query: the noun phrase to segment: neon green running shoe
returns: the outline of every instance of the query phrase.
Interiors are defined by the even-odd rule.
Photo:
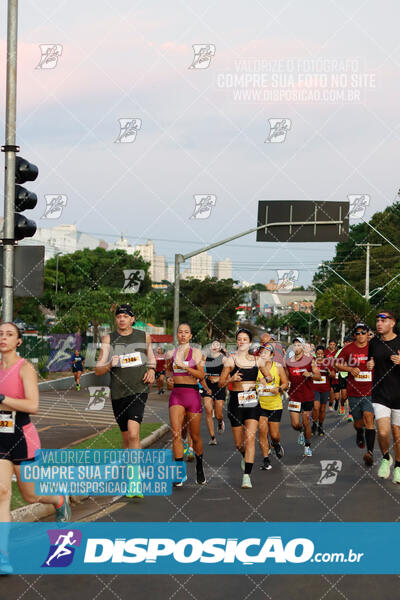
[[[390,468],[393,463],[393,458],[389,454],[389,460],[382,458],[381,464],[378,471],[378,477],[385,479],[388,479],[390,475]]]
[[[393,473],[393,478],[392,480],[394,484],[400,484],[400,467],[395,467]]]

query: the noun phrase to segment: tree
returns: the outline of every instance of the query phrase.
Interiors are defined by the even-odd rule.
[[[334,284],[322,294],[317,297],[315,307],[317,314],[323,319],[334,318],[339,321],[343,320],[348,327],[353,326],[356,321],[365,321],[372,326],[374,323],[374,316],[373,309],[370,304],[353,288],[344,284]]]

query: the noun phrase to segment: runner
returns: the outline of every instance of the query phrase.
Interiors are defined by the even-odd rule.
[[[158,345],[155,357],[156,359],[156,370],[155,377],[157,385],[158,390],[158,394],[164,394],[164,388],[163,390],[164,384],[165,374],[166,362],[165,355],[163,352],[162,348]]]
[[[338,385],[338,380],[336,371],[332,368],[333,360],[337,352],[337,343],[332,339],[328,342],[328,347],[325,351],[325,355],[330,361],[328,366],[330,373],[330,388],[329,407],[329,411],[332,412],[333,410],[333,404],[336,400],[336,396],[339,392]],[[337,389],[337,392],[334,391]],[[334,409],[337,410],[337,407]]]
[[[338,379],[339,398],[339,402],[338,415],[345,415],[345,404],[347,400],[347,381],[348,373],[344,371],[338,371],[337,377]],[[353,338],[349,336],[346,336],[343,341],[343,348],[338,349],[335,355],[335,359],[339,356],[343,349],[344,348],[353,342]]]
[[[110,372],[111,382],[111,399],[114,415],[121,432],[123,449],[141,449],[140,428],[148,395],[149,384],[153,383],[155,378],[155,358],[152,347],[150,335],[141,330],[133,328],[135,317],[132,308],[127,304],[122,304],[116,308],[115,316],[116,322],[116,331],[103,337],[98,361],[95,370],[96,375],[102,375]],[[143,497],[142,493],[132,493],[128,490],[127,497]],[[137,486],[135,481],[135,491]]]
[[[140,425],[142,421],[148,394],[148,386],[155,380],[155,366],[156,362],[152,347],[150,335],[141,330],[133,328],[135,317],[132,308],[127,304],[122,304],[116,308],[115,316],[116,322],[116,331],[103,337],[98,361],[95,370],[96,375],[102,375],[110,372],[111,378],[111,398],[114,415],[121,432],[123,449],[140,449]]]
[[[291,424],[294,430],[299,431],[298,443],[305,446],[304,451],[304,456],[312,457],[311,442],[311,428],[310,417],[314,404],[314,394],[313,381],[321,378],[320,372],[316,365],[312,356],[306,356],[304,352],[304,341],[300,338],[295,338],[293,344],[294,356],[286,361],[286,366],[290,383],[289,394],[289,402],[288,407],[290,412]],[[302,414],[302,425],[300,422],[300,414]]]
[[[373,454],[375,438],[374,415],[374,411],[371,400],[372,386],[372,372],[367,369],[369,333],[369,326],[362,322],[356,324],[353,329],[354,342],[346,345],[339,354],[338,361],[341,370],[348,372],[347,385],[349,406],[354,419],[354,427],[356,430],[356,443],[360,448],[364,448],[366,439],[367,451],[363,458],[364,462],[367,466],[372,466],[373,462]],[[365,441],[364,438],[364,426],[365,428]]]
[[[244,472],[242,480],[242,488],[252,488],[250,476],[254,462],[255,454],[255,438],[258,426],[260,411],[256,389],[258,372],[260,369],[265,379],[262,384],[273,381],[269,371],[265,366],[266,360],[249,354],[252,339],[252,335],[249,330],[242,328],[236,332],[237,351],[231,356],[224,359],[224,366],[220,378],[219,385],[222,389],[230,382],[232,386],[228,408],[228,417],[231,423],[234,440],[236,447],[242,455],[241,467]]]
[[[286,373],[282,364],[274,360],[274,349],[272,344],[264,344],[260,352],[260,357],[266,360],[266,368],[270,370],[272,381],[264,386],[261,382],[264,378],[263,374],[259,370],[257,378],[258,384],[257,390],[260,407],[259,430],[259,442],[263,457],[263,464],[260,470],[269,470],[271,467],[269,456],[270,450],[268,435],[270,435],[272,444],[277,458],[280,459],[284,456],[284,451],[280,441],[280,425],[283,409],[282,395],[289,385]]]
[[[13,323],[5,322],[0,325],[0,346],[1,356],[0,379],[0,473],[0,522],[11,522],[10,506],[12,493],[12,475],[16,475],[18,487],[24,500],[30,504],[38,502],[55,505],[56,521],[62,522],[71,521],[71,510],[66,496],[36,496],[34,482],[21,482],[20,464],[24,461],[34,461],[35,450],[41,447],[38,433],[34,425],[30,420],[30,414],[37,414],[39,409],[39,392],[36,372],[32,364],[17,355],[17,349],[22,345],[22,336],[17,326]],[[0,548],[0,573],[7,562],[6,557],[1,554],[2,548]]]
[[[201,350],[190,347],[190,341],[193,337],[190,325],[186,323],[181,323],[177,331],[178,347],[166,354],[168,376],[172,372],[174,386],[169,401],[169,407],[170,419],[173,436],[173,453],[176,461],[183,461],[184,449],[182,439],[182,433],[187,415],[187,424],[195,453],[196,463],[196,482],[201,485],[206,483],[203,467],[203,443],[200,432],[202,409],[201,399],[198,386],[198,380],[204,380],[204,367]],[[187,479],[186,475],[183,480],[175,484],[180,487]]]
[[[312,434],[315,435],[318,431],[318,435],[322,437],[325,433],[323,426],[326,415],[326,410],[329,399],[330,390],[329,371],[326,365],[325,348],[321,345],[317,346],[315,351],[316,355],[316,365],[320,371],[321,377],[319,380],[313,380],[314,400],[312,415],[313,424],[312,425]]]
[[[274,356],[275,360],[283,365],[284,363],[285,352],[281,344],[277,340],[276,342],[275,336],[269,333],[263,333],[260,339],[260,346],[262,347],[268,344],[272,344],[274,351]]]
[[[205,361],[205,370],[206,372],[205,379],[201,381],[203,402],[206,414],[206,422],[210,437],[209,445],[217,445],[214,427],[213,412],[218,422],[218,433],[221,434],[225,431],[225,426],[223,418],[223,407],[226,395],[226,389],[218,387],[219,380],[223,367],[223,363],[224,355],[221,350],[221,343],[216,340],[212,342],[210,351],[208,355],[203,357]]]
[[[378,440],[382,455],[382,460],[378,472],[378,476],[386,480],[390,475],[390,468],[393,463],[393,459],[389,452],[390,448],[390,434],[392,430],[395,465],[393,472],[393,483],[400,484],[400,396],[399,392],[400,386],[400,338],[394,331],[396,323],[396,318],[391,312],[384,310],[376,316],[376,331],[381,336],[372,338],[369,343],[367,368],[374,371],[373,376],[372,399],[378,433]]]
[[[76,387],[76,391],[80,391],[80,380],[84,365],[84,358],[80,353],[78,349],[76,349],[72,358],[72,371],[74,375]]]

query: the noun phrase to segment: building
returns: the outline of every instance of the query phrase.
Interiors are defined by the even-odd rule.
[[[222,261],[217,261],[214,266],[214,275],[218,280],[223,279],[232,279],[232,263],[231,259],[227,258]]]
[[[207,277],[212,277],[212,257],[206,252],[193,256],[190,260],[190,276],[197,279],[203,280]]]
[[[311,291],[292,291],[288,293],[276,293],[267,291],[265,292],[257,292],[258,296],[259,311],[262,315],[269,316],[277,315],[282,316],[293,311],[300,311],[308,313],[311,313],[315,304],[316,294]]]
[[[170,283],[174,283],[175,279],[175,268],[174,264],[169,264],[167,267],[167,274],[166,278]]]
[[[153,273],[152,280],[156,282],[161,282],[166,279],[166,261],[165,256],[154,255],[153,269]]]
[[[105,242],[85,233],[79,232],[75,225],[60,225],[50,228],[38,228],[35,234],[32,238],[26,238],[18,243],[21,245],[45,245],[45,260],[52,258],[58,253],[66,254],[87,248],[94,249]]]
[[[145,261],[150,263],[149,274],[152,281],[160,282],[166,279],[166,261],[164,256],[156,256],[155,251],[154,243],[149,239],[146,244],[138,244],[134,246],[134,251],[138,251],[139,253]]]

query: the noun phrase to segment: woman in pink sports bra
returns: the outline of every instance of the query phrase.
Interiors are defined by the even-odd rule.
[[[22,337],[17,325],[8,322],[0,324],[0,350],[1,354],[0,377],[0,522],[11,522],[10,506],[12,491],[12,477],[15,472],[19,489],[26,502],[31,503],[39,502],[56,506],[56,521],[68,521],[72,517],[67,498],[62,496],[36,496],[33,482],[22,482],[20,476],[21,462],[34,460],[35,450],[40,449],[40,441],[36,428],[30,420],[29,414],[37,414],[39,406],[39,393],[36,372],[32,364],[17,355],[17,349],[22,343]],[[0,573],[2,563],[5,559],[0,547]]]
[[[182,439],[182,430],[187,415],[190,435],[192,439],[196,460],[196,482],[201,485],[206,483],[203,467],[203,444],[200,431],[202,412],[202,404],[199,392],[198,381],[204,378],[204,363],[201,350],[189,346],[192,335],[190,324],[182,323],[178,326],[177,335],[179,346],[173,350],[168,352],[166,356],[167,364],[167,374],[170,380],[173,379],[174,386],[169,399],[169,409],[171,426],[173,434],[173,452],[176,461],[183,461],[183,455],[184,451]],[[180,487],[186,478],[175,484]]]

